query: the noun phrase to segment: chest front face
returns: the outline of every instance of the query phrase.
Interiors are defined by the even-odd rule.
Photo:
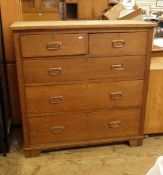
[[[128,140],[132,144],[140,144],[143,137],[143,109],[145,104],[146,94],[146,90],[148,83],[148,74],[152,36],[152,31],[145,28],[106,28],[102,29],[92,28],[80,28],[77,29],[47,30],[37,30],[17,31],[15,34],[15,42],[17,58],[17,65],[19,80],[19,88],[21,96],[22,112],[24,120],[25,146],[29,152],[29,147],[33,147],[37,152],[42,150],[67,147],[106,143],[116,141]]]

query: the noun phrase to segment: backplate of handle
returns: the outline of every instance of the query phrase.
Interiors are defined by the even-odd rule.
[[[60,42],[48,42],[47,45],[47,49],[50,51],[54,51],[62,49],[61,48],[62,43]]]
[[[124,69],[124,65],[122,64],[112,64],[111,67],[112,69],[117,70],[123,70]]]
[[[112,100],[116,100],[121,99],[122,95],[122,92],[112,92],[114,93],[110,93],[110,99]]]
[[[54,134],[58,134],[64,131],[65,127],[63,126],[58,126],[56,127],[52,127],[51,129],[51,133]]]
[[[119,128],[121,124],[121,122],[119,121],[112,121],[114,122],[109,122],[108,125],[109,128]]]
[[[56,96],[54,97],[50,97],[49,102],[51,104],[59,104],[63,102],[63,96]]]
[[[122,48],[126,45],[126,41],[124,40],[113,40],[112,43],[113,47],[116,48]]]
[[[62,70],[62,68],[60,67],[56,68],[48,68],[48,74],[51,76],[56,76],[61,74]]]

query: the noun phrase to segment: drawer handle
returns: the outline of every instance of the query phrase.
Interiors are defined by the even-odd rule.
[[[51,77],[52,76],[60,75],[62,71],[62,68],[60,67],[58,68],[48,68],[48,73]]]
[[[49,101],[50,104],[59,104],[63,102],[63,96],[57,96],[55,97],[51,97]]]
[[[121,98],[122,96],[122,92],[113,92],[115,93],[111,93],[110,96],[111,100],[117,100]]]
[[[123,70],[124,69],[124,65],[122,64],[112,64],[111,67],[112,69],[119,70]]]
[[[113,40],[112,43],[114,48],[123,48],[126,44],[125,40]]]
[[[58,134],[64,131],[65,127],[63,126],[59,126],[55,127],[52,127],[51,130],[52,134]]]
[[[50,51],[55,51],[60,49],[61,47],[61,42],[49,42],[47,45],[47,49]]]
[[[119,121],[113,121],[115,122],[110,122],[108,125],[109,128],[119,128],[121,124],[121,122]]]

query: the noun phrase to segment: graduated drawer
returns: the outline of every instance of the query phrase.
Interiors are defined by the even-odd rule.
[[[45,34],[31,35],[21,35],[20,39],[21,45],[21,49],[22,57],[26,58],[27,57],[39,57],[50,56],[69,55],[82,55],[87,53],[88,51],[88,38],[86,34],[80,33],[78,34]]]
[[[137,106],[141,106],[142,99],[143,85],[143,80],[138,80],[136,81],[128,81],[105,83],[96,83],[80,84],[64,85],[46,86],[30,87],[26,87],[26,91],[27,111],[29,113],[49,113],[69,111],[77,111],[106,108],[120,107]]]
[[[59,144],[70,142],[70,144],[78,143],[83,141],[89,143],[89,141],[96,140],[104,139],[108,140],[112,138],[116,138],[121,137],[121,138],[131,136],[136,136],[139,134],[140,114],[140,110],[123,110],[105,111],[85,113],[75,113],[43,117],[29,118],[29,129],[30,143],[31,145],[42,144],[54,143]]]
[[[146,53],[147,45],[147,32],[128,32],[124,33],[108,33],[90,34],[89,37],[89,51],[90,55],[95,56],[100,56],[98,55],[105,56],[110,56],[129,55],[141,55]]]
[[[141,56],[130,56],[128,57],[116,57],[90,58],[86,59],[84,58],[80,58],[60,59],[60,58],[44,60],[38,59],[40,60],[27,60],[23,61],[23,66],[25,81],[25,83],[43,83],[69,81],[91,80],[98,79],[103,79],[130,78],[143,78],[144,76],[145,61],[145,57]]]

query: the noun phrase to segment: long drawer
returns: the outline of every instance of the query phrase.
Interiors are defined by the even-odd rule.
[[[120,107],[137,106],[141,106],[142,101],[143,85],[143,80],[138,80],[136,81],[128,81],[105,83],[96,83],[78,84],[66,85],[44,86],[30,87],[26,87],[25,92],[26,90],[27,112],[30,113],[44,113],[72,111],[88,110],[106,108]]]
[[[88,142],[91,140],[108,139],[121,137],[136,136],[139,134],[140,114],[140,110],[116,110],[114,111],[105,111],[86,113],[76,113],[59,115],[33,118],[29,118],[29,128],[30,143],[31,145],[44,144],[53,143],[60,144],[68,142],[75,143],[85,141],[83,142]]]
[[[55,34],[51,35],[53,34],[27,35],[23,35],[20,37],[21,47],[22,57],[26,58],[31,57],[40,57],[49,56],[68,55],[83,55],[87,53],[88,53],[88,38],[87,34],[80,33],[78,34]]]
[[[129,55],[139,55],[146,54],[147,40],[147,32],[127,32],[123,33],[109,33],[91,34],[89,36],[89,54],[93,56],[110,56]]]
[[[145,61],[145,57],[141,56],[129,56],[127,57],[113,57],[91,58],[87,58],[89,59],[81,58],[68,58],[70,59],[64,58],[60,58],[44,60],[41,59],[37,60],[27,60],[23,61],[23,67],[24,71],[25,83],[43,83],[69,81],[91,80],[98,79],[103,79],[132,78],[143,78],[144,76]]]

